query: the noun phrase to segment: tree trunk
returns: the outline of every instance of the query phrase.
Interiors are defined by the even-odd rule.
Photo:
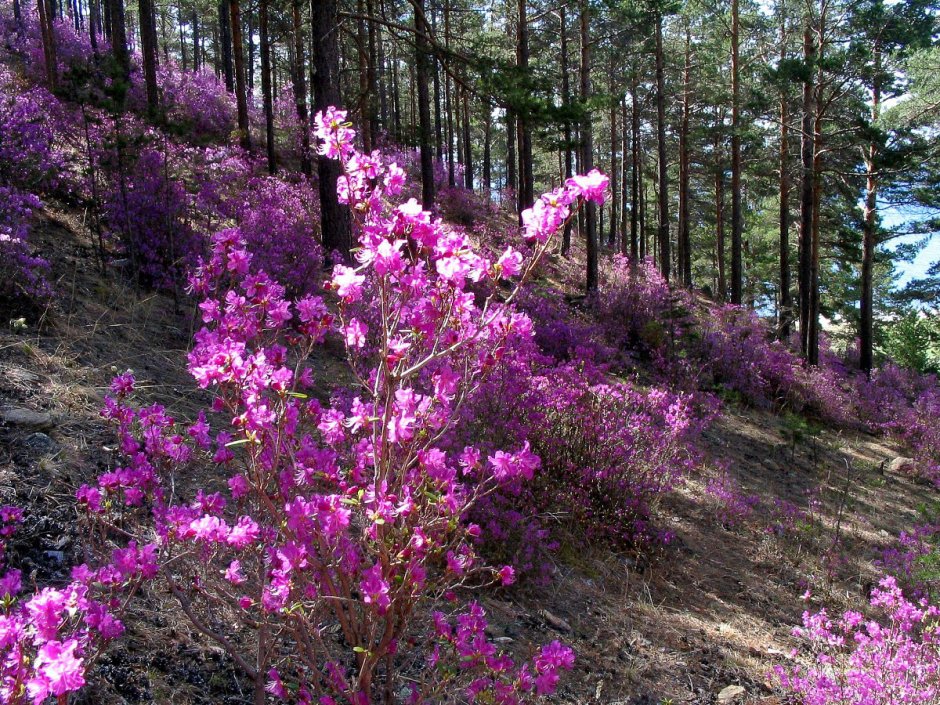
[[[196,8],[194,7],[191,17],[192,36],[193,48],[193,70],[198,72],[201,66],[200,37],[200,31],[198,15]]]
[[[860,324],[859,336],[860,340],[860,368],[869,375],[873,367],[873,275],[876,242],[878,185],[877,162],[879,145],[873,137],[868,146],[868,153],[865,160],[866,172],[866,193],[864,211],[863,244],[863,253],[861,275]],[[881,48],[877,41],[874,50],[874,72],[871,96],[871,122],[873,129],[879,119],[881,107]]]
[[[507,109],[506,115],[507,151],[506,176],[506,184],[505,189],[510,191],[510,207],[514,207],[516,204],[515,196],[518,188],[516,166],[516,122],[515,115]]]
[[[668,174],[666,152],[665,89],[663,39],[663,20],[662,13],[657,10],[656,19],[656,48],[655,52],[657,92],[656,96],[657,112],[657,125],[659,192],[658,196],[659,214],[659,266],[664,279],[669,280],[671,264],[668,198]]]
[[[619,180],[619,174],[617,162],[617,155],[619,138],[617,129],[619,101],[611,98],[609,117],[610,127],[610,184],[611,192],[609,226],[608,242],[611,247],[615,247],[617,242],[619,221],[619,190],[618,186]],[[613,56],[611,55],[608,74],[610,85],[610,94],[614,95],[614,67]]]
[[[157,56],[157,40],[153,12],[153,0],[138,0],[141,51],[143,68],[145,80],[148,111],[151,117],[156,116],[159,106],[159,97],[156,72]]]
[[[90,44],[94,54],[97,58],[98,52],[98,30],[100,22],[99,17],[99,13],[98,0],[89,0],[89,34]],[[16,7],[19,7],[19,0],[16,0]],[[19,20],[17,17],[17,24],[19,24]]]
[[[492,179],[492,157],[491,153],[492,127],[492,110],[490,105],[484,101],[484,134],[483,157],[483,189],[488,203],[491,199]]]
[[[532,206],[534,199],[534,187],[533,154],[530,126],[528,116],[523,113],[518,116],[520,183],[518,195],[519,212]],[[527,0],[517,0],[518,14],[516,52],[517,67],[522,75],[528,74],[529,56],[527,6]]]
[[[435,154],[436,158],[439,162],[443,162],[443,152],[444,136],[442,110],[442,101],[441,78],[442,62],[435,56],[433,64],[433,84],[434,118]],[[436,19],[437,13],[432,10],[431,15],[432,31],[436,36],[437,30]]]
[[[799,278],[801,352],[805,358],[809,359],[809,334],[811,311],[811,266],[813,221],[814,145],[813,125],[814,103],[814,84],[811,70],[809,70],[803,84],[803,90],[801,152],[801,185],[799,251]],[[814,48],[811,28],[808,23],[804,29],[803,46],[803,57],[807,66],[812,66],[814,59]]]
[[[304,48],[300,0],[292,0],[292,23],[294,50],[293,88],[294,92],[296,109],[301,131],[301,172],[309,179],[312,175],[312,166],[308,107],[306,99]]]
[[[566,110],[570,110],[571,95],[569,73],[569,66],[566,12],[563,5],[559,10],[561,53],[562,107]],[[571,122],[566,113],[563,126],[564,152],[564,176],[566,181],[573,176],[572,153],[572,133]],[[569,218],[564,225],[561,247],[561,253],[565,255],[569,254],[571,243],[572,222]]]
[[[779,277],[780,299],[778,318],[778,334],[781,341],[789,341],[792,315],[792,303],[790,293],[789,235],[789,195],[790,191],[789,174],[789,147],[788,143],[789,125],[789,110],[786,90],[781,87],[780,104],[779,198]],[[786,44],[786,14],[781,10],[781,63],[787,59]]]
[[[640,228],[639,220],[640,210],[641,161],[640,152],[640,111],[637,94],[638,86],[638,78],[635,70],[632,75],[630,91],[631,99],[631,199],[630,228],[630,256],[634,263],[640,258],[639,240]]]
[[[358,68],[358,81],[359,87],[358,106],[360,129],[360,135],[365,153],[371,153],[373,146],[371,127],[371,122],[369,118],[369,107],[370,95],[369,91],[368,46],[368,40],[365,17],[365,5],[364,0],[357,0],[356,41]]]
[[[320,112],[331,106],[340,106],[339,73],[338,13],[336,0],[311,0],[311,30],[313,34],[314,96],[314,110]],[[352,246],[351,224],[348,209],[339,202],[337,195],[337,180],[341,173],[341,166],[336,160],[320,157],[317,161],[321,210],[321,231],[324,250],[328,253],[336,250],[347,257]]]
[[[111,42],[112,52],[122,72],[122,76],[125,81],[129,80],[130,74],[130,58],[127,44],[126,31],[125,12],[123,0],[107,0],[110,9],[111,29]]]
[[[471,130],[469,103],[469,92],[465,89],[463,92],[463,131],[464,135],[463,139],[464,143],[464,185],[469,190],[473,190],[473,172],[472,153]]]
[[[620,214],[620,251],[622,255],[629,255],[630,242],[627,235],[632,214],[633,206],[630,202],[631,179],[629,177],[631,160],[627,158],[631,151],[630,132],[628,128],[629,118],[625,94],[620,101],[621,125],[621,190],[620,199],[621,203]],[[631,215],[628,215],[628,203],[630,208]]]
[[[226,90],[231,93],[235,91],[232,49],[232,39],[229,0],[220,0],[219,5],[219,28],[222,59],[222,67]]]
[[[419,133],[422,185],[422,201],[424,209],[430,210],[434,207],[435,193],[433,162],[432,127],[431,120],[429,87],[430,77],[430,45],[428,39],[429,28],[425,22],[424,11],[424,0],[417,0],[415,18],[416,48],[416,74],[418,105]]]
[[[277,170],[275,150],[272,84],[270,49],[270,40],[268,28],[269,16],[268,0],[259,0],[259,34],[262,94],[265,125],[267,164],[269,173],[273,175]]]
[[[679,275],[683,285],[690,288],[692,284],[691,269],[691,245],[690,222],[690,172],[689,137],[691,90],[691,36],[690,27],[686,26],[685,59],[683,73],[683,88],[682,113],[679,140],[679,194],[678,235],[677,239]]]
[[[242,37],[240,6],[240,0],[229,0],[230,16],[235,74],[236,99],[237,111],[237,121],[241,147],[247,151],[251,149],[249,122],[247,104],[246,81]]]
[[[742,245],[743,221],[741,189],[740,86],[739,35],[739,0],[731,0],[731,74],[732,92],[731,111],[732,115],[731,154],[732,225],[731,242],[731,304],[741,305],[743,288]]]
[[[589,294],[596,292],[599,284],[598,259],[599,244],[596,219],[597,215],[596,204],[589,202],[584,204],[587,258],[586,289]],[[580,81],[581,99],[586,103],[591,96],[589,14],[590,10],[588,0],[580,0],[580,29],[581,51]],[[593,149],[591,116],[586,113],[581,125],[581,170],[585,174],[593,169]]]
[[[51,89],[56,90],[58,77],[55,37],[53,29],[52,13],[46,0],[37,0],[37,7],[39,19],[47,81]]]
[[[717,284],[716,299],[720,302],[726,301],[727,291],[725,260],[724,209],[724,166],[721,151],[721,136],[716,133],[714,148],[716,161],[715,176],[715,205],[716,227],[716,253],[715,257],[717,265]]]

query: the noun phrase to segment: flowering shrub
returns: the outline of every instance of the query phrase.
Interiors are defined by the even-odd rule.
[[[488,570],[475,558],[473,539],[480,529],[461,520],[479,500],[502,486],[532,478],[540,462],[524,441],[511,451],[447,450],[438,443],[453,428],[456,410],[493,368],[511,336],[530,336],[530,321],[511,307],[518,285],[502,301],[496,292],[478,304],[468,286],[475,282],[524,279],[580,198],[602,199],[604,183],[599,176],[581,177],[541,199],[524,216],[532,254],[528,260],[510,248],[495,262],[477,255],[463,236],[446,230],[412,200],[395,208],[387,202],[401,191],[404,175],[398,165],[353,150],[353,134],[342,111],[330,110],[316,118],[320,155],[341,160],[344,170],[338,193],[356,217],[360,241],[356,267],[338,265],[329,284],[340,302],[334,314],[317,295],[288,301],[283,286],[257,270],[239,230],[224,230],[214,238],[212,254],[191,279],[206,326],[197,334],[188,367],[200,386],[216,391],[213,409],[227,428],[213,436],[204,414],[188,428],[177,425],[159,405],[134,411],[126,402],[135,382],[127,375],[117,378],[105,414],[117,423],[127,465],[80,489],[79,498],[95,518],[117,511],[140,514],[142,531],[153,521],[161,540],[162,576],[199,629],[217,641],[254,682],[282,700],[367,703],[394,685],[405,651],[426,650],[420,679],[413,681],[411,703],[437,702],[447,682],[463,681],[474,702],[512,702],[553,692],[560,669],[571,668],[571,651],[556,643],[543,648],[530,665],[518,665],[486,643],[479,607],[456,617],[456,629],[440,615],[433,630],[417,630],[422,602],[474,580],[513,581],[511,569]],[[308,397],[316,372],[303,364],[327,336],[336,333],[344,340],[359,395],[341,395],[329,405]],[[169,481],[201,459],[227,469],[226,487],[200,489],[190,501],[165,492]],[[220,634],[209,627],[224,616],[236,634]],[[339,625],[340,642],[319,629],[327,621]]]
[[[148,284],[158,288],[171,289],[184,279],[185,272],[195,263],[203,248],[202,239],[192,228],[188,220],[189,197],[182,185],[169,174],[164,154],[156,149],[145,148],[139,155],[127,179],[119,171],[114,176],[114,180],[105,202],[105,213],[110,229],[130,258],[134,268]]]
[[[83,565],[74,569],[71,583],[62,588],[45,587],[32,594],[21,594],[23,586],[21,571],[4,566],[4,547],[0,542],[0,701],[9,705],[42,704],[51,696],[61,703],[66,702],[67,695],[84,687],[86,671],[107,642],[121,635],[124,629],[119,617],[122,603],[118,598],[135,590],[142,580],[152,577],[156,569],[153,560],[155,546],[149,545],[139,549],[135,543],[114,552],[111,563],[95,571]],[[4,540],[14,533],[23,516],[22,509],[5,506],[0,508],[0,540]]]
[[[940,533],[940,523],[922,523],[916,525],[909,531],[903,531],[898,538],[897,543],[884,549],[878,563],[883,570],[897,579],[908,590],[918,597],[935,597],[936,584],[940,575],[937,546]]]
[[[46,260],[32,254],[28,239],[32,214],[42,206],[40,200],[32,194],[25,194],[11,188],[0,186],[0,283],[0,296],[15,297],[24,296],[34,299],[45,299],[52,293],[47,281],[49,266]]]
[[[860,613],[847,611],[838,619],[831,619],[825,610],[815,614],[803,613],[803,627],[795,630],[795,634],[808,640],[814,664],[806,668],[776,666],[775,672],[782,688],[806,705],[911,705],[935,702],[940,698],[940,644],[936,627],[940,609],[923,601],[913,602],[905,598],[893,577],[884,577],[872,594],[871,605],[884,615],[881,621],[866,618]]]
[[[235,103],[234,96],[226,91],[224,83],[209,71],[183,71],[175,61],[161,61],[157,69],[157,79],[161,94],[161,106],[165,114],[168,128],[176,134],[185,135],[190,142],[225,142],[234,130]],[[138,62],[131,76],[130,105],[142,114],[146,109],[146,98],[143,75]]]
[[[725,470],[714,477],[710,478],[706,485],[706,493],[715,500],[718,507],[717,515],[722,525],[729,529],[748,519],[760,505],[761,501],[759,496],[751,494],[745,494],[740,484],[734,477]]]
[[[607,328],[609,338],[618,347],[650,355],[655,351],[666,346],[670,332],[668,326],[674,318],[674,295],[681,297],[681,293],[672,292],[667,282],[658,271],[651,259],[635,262],[624,256],[616,255],[606,275],[605,290],[596,302],[599,317]]]
[[[42,186],[51,184],[61,161],[53,150],[53,134],[47,122],[49,104],[53,98],[42,88],[23,89],[6,69],[0,67],[0,296],[45,299],[52,293],[47,282],[48,264],[44,259],[33,254],[29,241],[29,234],[33,213],[41,207],[41,202],[34,192]]]
[[[317,236],[319,232],[319,206],[314,192],[306,182],[292,183],[270,177],[250,179],[245,187],[249,197],[244,199],[236,214],[239,229],[255,262],[268,274],[286,287],[289,295],[297,296],[312,292],[322,277],[323,255]]]
[[[661,538],[649,523],[651,507],[700,462],[695,442],[715,411],[709,399],[655,389],[645,391],[627,382],[605,383],[601,371],[589,364],[572,362],[557,364],[516,344],[512,354],[469,402],[461,429],[468,437],[495,444],[514,444],[525,438],[541,460],[541,470],[532,482],[495,495],[474,518],[483,526],[483,544],[523,572],[545,573],[546,552],[559,540],[548,542],[552,530],[541,517],[564,516],[566,525],[578,527],[578,532],[590,538],[644,544]],[[491,423],[498,416],[498,427]]]

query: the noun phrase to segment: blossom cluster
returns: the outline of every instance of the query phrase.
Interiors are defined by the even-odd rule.
[[[829,616],[825,609],[817,613],[804,612],[803,627],[795,630],[795,634],[806,639],[813,665],[806,667],[775,667],[775,674],[783,689],[807,705],[910,705],[936,701],[940,694],[940,663],[936,625],[940,610],[924,600],[912,601],[905,597],[893,577],[884,577],[873,591],[870,605],[884,616],[879,620],[867,618],[859,612],[848,611],[838,618]]]
[[[106,643],[120,636],[125,631],[120,616],[125,602],[119,599],[155,573],[154,546],[139,548],[133,543],[113,553],[110,561],[95,571],[84,565],[73,568],[72,581],[64,587],[45,587],[31,593],[24,589],[22,572],[4,564],[5,556],[0,543],[0,701],[13,705],[40,705],[53,696],[59,703],[85,685],[87,671]],[[4,542],[15,532],[23,517],[22,509],[4,505],[0,510],[0,542]]]

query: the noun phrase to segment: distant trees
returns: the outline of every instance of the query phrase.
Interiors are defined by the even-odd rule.
[[[932,233],[929,217],[911,228],[885,227],[884,208],[908,203],[931,212],[940,202],[929,195],[940,177],[927,155],[937,155],[923,135],[940,113],[936,73],[936,0],[816,0],[801,2],[633,0],[611,3],[588,0],[502,0],[488,4],[466,0],[220,0],[140,0],[128,30],[123,0],[90,0],[83,6],[64,5],[96,40],[96,28],[108,37],[120,74],[130,76],[131,50],[139,51],[149,111],[159,116],[156,70],[160,60],[215,73],[235,96],[239,142],[247,149],[262,138],[268,169],[288,168],[312,176],[315,162],[323,201],[321,231],[327,250],[349,251],[349,218],[334,196],[336,165],[315,158],[308,133],[313,112],[331,104],[344,105],[359,126],[366,150],[392,142],[419,150],[423,206],[442,208],[439,190],[461,186],[522,213],[533,204],[534,193],[596,166],[611,175],[611,196],[602,208],[588,207],[564,232],[560,251],[585,257],[585,289],[598,291],[604,248],[638,258],[651,257],[661,274],[686,287],[700,286],[719,300],[775,313],[779,338],[786,340],[798,328],[801,351],[811,365],[819,358],[820,320],[838,320],[858,333],[861,368],[871,369],[878,346],[876,319],[885,310],[893,262],[886,245],[899,235]],[[37,0],[49,84],[58,79],[52,2]],[[278,120],[289,90],[298,128],[288,138]],[[255,98],[264,124],[252,124]],[[924,297],[932,290],[927,283],[910,295]]]

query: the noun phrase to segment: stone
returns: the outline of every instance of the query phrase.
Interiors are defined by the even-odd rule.
[[[544,608],[540,613],[540,614],[547,623],[558,631],[569,632],[573,631],[569,623],[564,619],[553,614]]]
[[[46,430],[52,428],[53,424],[52,418],[50,414],[46,412],[39,412],[24,408],[14,407],[0,408],[0,423],[12,427],[16,427],[21,429],[38,430]]]
[[[733,703],[743,699],[746,693],[745,687],[734,685],[729,685],[724,688],[718,693],[717,700],[720,703]]]
[[[887,468],[888,471],[895,474],[909,474],[914,472],[916,468],[916,464],[914,459],[900,456],[891,460]]]
[[[36,432],[29,435],[23,442],[26,447],[33,451],[40,453],[50,453],[56,450],[57,446],[56,442],[46,434],[41,432]]]

